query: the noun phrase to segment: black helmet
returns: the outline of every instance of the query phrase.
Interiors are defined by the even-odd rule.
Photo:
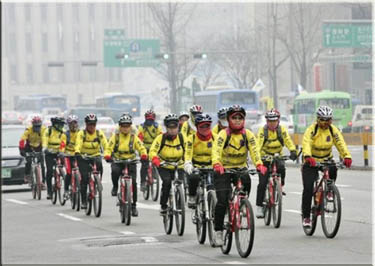
[[[246,112],[244,108],[242,106],[238,105],[234,105],[230,107],[229,106],[227,113],[227,118],[228,120],[230,116],[234,113],[240,113],[244,116],[242,117],[246,117]]]
[[[212,119],[211,116],[210,116],[207,114],[197,114],[195,118],[195,124],[196,126],[201,123],[206,122],[212,123]]]
[[[122,115],[119,119],[118,121],[119,125],[124,124],[132,124],[132,116],[128,114],[124,114],[126,115]]]
[[[57,117],[52,117],[51,120],[52,125],[57,124],[63,124],[61,125],[65,124],[65,119],[63,117],[59,117],[55,116]]]
[[[95,114],[91,113],[90,113],[86,115],[85,118],[85,123],[96,123],[97,121],[97,116]]]
[[[227,115],[228,108],[226,107],[222,107],[224,108],[220,108],[217,114],[219,120],[220,119],[225,119]]]
[[[165,116],[164,120],[164,124],[167,128],[168,126],[169,125],[173,123],[176,124],[177,127],[178,125],[179,120],[176,114],[172,113]]]

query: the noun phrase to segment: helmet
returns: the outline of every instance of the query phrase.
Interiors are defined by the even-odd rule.
[[[97,121],[97,116],[95,114],[91,113],[90,113],[86,115],[84,121],[85,119],[85,123],[96,123]]]
[[[331,108],[327,106],[320,106],[317,111],[316,114],[317,114],[317,118],[321,119],[326,120],[332,119],[333,115],[333,112]]]
[[[145,116],[146,120],[148,119],[155,120],[156,115],[154,111],[152,110],[148,110],[145,112]]]
[[[205,122],[212,123],[212,118],[207,114],[198,114],[195,118],[195,124],[196,126],[201,123]]]
[[[132,116],[128,114],[124,114],[126,115],[122,115],[119,119],[118,121],[119,125],[124,124],[132,124]]]
[[[32,125],[35,126],[41,126],[42,124],[42,120],[40,116],[37,115],[33,117],[31,121]]]
[[[224,108],[220,108],[217,114],[218,118],[221,119],[225,119],[227,114],[228,108],[226,107],[222,107]]]
[[[167,128],[169,124],[174,123],[177,125],[178,125],[179,120],[176,114],[172,113],[170,115],[169,113],[166,117],[165,115],[164,121],[164,124]]]
[[[67,119],[67,123],[70,124],[74,122],[78,123],[78,117],[75,115],[69,115]]]
[[[280,112],[276,109],[272,108],[272,109],[267,112],[266,111],[265,117],[267,120],[272,121],[276,121],[280,119]]]
[[[190,113],[193,115],[195,115],[199,113],[202,113],[202,107],[199,105],[194,105],[190,107]]]
[[[52,117],[51,120],[52,125],[57,124],[65,124],[65,119],[62,117]]]
[[[183,111],[181,112],[180,113],[180,114],[178,118],[180,119],[184,116],[186,116],[188,119],[190,117],[188,112]]]
[[[235,113],[239,113],[243,115],[243,117],[246,117],[246,113],[243,107],[239,105],[234,105],[230,107],[229,106],[227,113],[227,119],[229,119],[229,117]]]

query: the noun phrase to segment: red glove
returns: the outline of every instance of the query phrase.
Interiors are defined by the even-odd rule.
[[[22,138],[19,142],[19,149],[23,150],[25,147],[25,142]]]
[[[143,142],[144,141],[144,137],[143,133],[139,132],[141,133],[138,133],[138,138]]]
[[[161,166],[160,165],[160,158],[156,156],[155,155],[152,159],[152,163],[157,167]]]
[[[147,154],[143,154],[142,156],[141,154],[141,159],[142,161],[146,161],[148,158]]]
[[[258,172],[259,171],[262,175],[265,175],[267,171],[267,167],[266,167],[262,164],[258,164],[256,168]]]
[[[221,175],[224,174],[224,168],[221,163],[216,163],[213,167],[215,172],[216,172]]]
[[[107,161],[105,162],[110,162],[112,160],[111,155],[108,155],[104,156],[104,159]]]
[[[307,162],[311,167],[315,167],[316,166],[316,162],[314,158],[312,157],[305,157],[305,162]]]
[[[344,162],[344,165],[348,168],[350,168],[352,163],[352,159],[350,158],[345,158],[343,164]]]
[[[61,150],[65,148],[65,146],[66,146],[64,141],[62,141],[61,140],[60,147]]]

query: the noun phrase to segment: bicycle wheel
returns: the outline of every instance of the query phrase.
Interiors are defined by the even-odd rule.
[[[87,208],[86,208],[85,212],[87,216],[91,215],[92,207],[93,203],[93,199],[91,199],[91,190],[89,185],[89,190],[87,194],[86,200],[87,204]]]
[[[271,221],[271,205],[270,201],[271,197],[269,186],[271,184],[267,183],[264,199],[263,203],[264,209],[264,222],[266,226],[269,226]]]
[[[61,174],[60,177],[60,188],[58,189],[59,197],[59,201],[61,206],[64,206],[66,202],[66,200],[63,195],[64,195],[64,191],[63,193],[65,186],[65,180],[66,176],[63,174]]]
[[[221,250],[223,254],[229,254],[230,250],[231,250],[233,234],[232,231],[231,219],[229,207],[226,210],[224,220],[223,234],[224,240],[223,246],[221,246]]]
[[[125,223],[126,225],[130,225],[131,221],[131,190],[130,183],[131,182],[127,181],[125,183],[125,197],[126,199],[123,210],[124,211]]]
[[[196,232],[198,241],[200,244],[204,244],[206,237],[206,231],[207,227],[206,220],[206,211],[204,207],[204,199],[203,190],[199,187],[198,190],[196,200],[195,216]]]
[[[149,183],[148,182],[147,180],[146,183],[145,190],[143,192],[143,197],[146,201],[147,200],[149,199],[151,187]]]
[[[69,191],[70,195],[71,208],[74,209],[75,209],[76,201],[76,193],[75,193],[71,190]]]
[[[173,204],[171,195],[168,200],[168,205],[167,212],[163,217],[164,231],[165,229],[166,234],[171,234],[173,227],[173,213],[172,208]]]
[[[153,201],[157,201],[158,199],[159,192],[160,188],[160,179],[159,174],[156,168],[154,167],[152,167],[153,181],[151,188],[151,192],[152,198]]]
[[[184,232],[185,222],[185,206],[184,193],[182,187],[183,186],[177,186],[177,189],[175,195],[175,201],[176,205],[175,216],[176,226],[177,232],[179,236],[182,236]]]
[[[52,196],[51,198],[52,204],[56,204],[58,195],[56,194],[58,194],[56,184],[57,177],[56,176],[57,174],[56,171],[52,177],[51,182],[52,192]]]
[[[244,258],[248,257],[251,252],[253,245],[255,232],[254,219],[254,215],[251,203],[245,198],[241,200],[239,211],[239,216],[240,222],[239,220],[240,227],[235,232],[235,237],[237,250],[240,256]]]
[[[37,174],[36,171],[36,167],[32,167],[30,179],[31,179],[31,186],[32,198],[35,199],[36,199],[37,193],[37,183],[36,178]]]
[[[274,182],[273,193],[274,203],[272,207],[273,224],[275,228],[279,228],[281,223],[282,213],[282,190],[281,186],[280,181],[276,180],[276,182]]]
[[[41,200],[42,183],[42,178],[41,169],[40,165],[37,165],[35,169],[36,171],[36,176],[35,174],[36,180],[36,186],[37,196],[38,200]]]
[[[210,244],[213,248],[215,246],[214,239],[214,225],[215,209],[217,200],[215,191],[211,190],[212,191],[208,191],[208,216],[209,218],[207,222],[208,224],[208,233]]]
[[[303,227],[303,229],[305,233],[307,236],[311,236],[314,234],[316,227],[317,223],[317,219],[318,213],[320,210],[320,206],[315,206],[314,202],[315,194],[313,194],[312,204],[311,211],[311,216],[312,218],[311,223],[311,227]],[[301,216],[302,218],[302,223],[303,221],[303,216]],[[301,208],[301,214],[302,212],[302,206]]]
[[[322,208],[321,219],[323,231],[327,238],[334,238],[337,233],[339,229],[341,218],[341,199],[339,191],[335,185],[336,184],[332,184],[324,190]],[[332,195],[332,200],[327,198],[328,193]]]
[[[100,217],[102,208],[102,190],[100,184],[100,179],[99,175],[94,175],[95,180],[94,189],[94,199],[93,197],[94,212],[96,217]]]

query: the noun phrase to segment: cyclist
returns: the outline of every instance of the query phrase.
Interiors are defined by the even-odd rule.
[[[182,111],[181,113],[180,111],[179,120],[179,132],[181,132],[182,124],[183,126],[184,122],[188,121],[188,120],[190,117],[188,112]]]
[[[212,154],[212,162],[215,173],[214,176],[214,183],[217,196],[217,204],[215,208],[215,242],[217,246],[223,245],[223,232],[222,234],[225,211],[228,206],[229,197],[231,192],[231,184],[232,180],[235,176],[232,174],[224,174],[225,168],[242,168],[247,167],[248,152],[250,152],[251,159],[257,170],[264,174],[266,173],[267,169],[262,163],[255,136],[250,130],[244,128],[246,112],[245,112],[244,108],[238,105],[234,105],[228,108],[227,117],[229,127],[225,130],[220,131],[216,141],[214,143]],[[249,195],[251,187],[251,180],[248,174],[241,177],[245,192]]]
[[[176,114],[168,114],[164,119],[164,125],[166,128],[166,133],[157,136],[152,144],[151,149],[150,147],[149,157],[152,158],[152,162],[158,169],[160,176],[162,180],[162,191],[161,195],[160,200],[161,207],[160,212],[161,215],[165,214],[167,210],[167,202],[169,195],[171,187],[171,183],[175,176],[174,170],[172,166],[160,166],[160,159],[167,162],[177,162],[182,163],[178,170],[178,177],[182,182],[184,177],[183,162],[183,158],[185,149],[184,145],[184,138],[182,134],[178,132],[178,124],[179,120]]]
[[[97,117],[95,114],[91,113],[86,115],[85,120],[85,129],[79,131],[76,138],[75,150],[75,154],[78,161],[78,165],[81,176],[81,193],[82,203],[81,208],[86,210],[87,206],[87,187],[89,178],[90,166],[95,160],[97,169],[100,173],[101,177],[103,173],[103,169],[102,162],[100,157],[101,151],[105,150],[107,146],[107,140],[104,134],[101,130],[96,130]],[[93,157],[88,160],[87,159],[83,159],[81,155]]]
[[[64,198],[67,200],[69,197],[69,188],[71,181],[71,169],[74,164],[75,147],[76,139],[79,131],[79,127],[78,123],[79,119],[76,115],[69,115],[67,119],[67,122],[69,129],[66,133],[66,137],[67,141],[65,149],[65,154],[69,155],[65,157],[65,164],[67,172],[65,181],[64,190]]]
[[[132,119],[131,115],[122,115],[118,121],[119,125],[120,132],[112,135],[110,139],[104,154],[104,157],[107,162],[112,162],[112,156],[116,159],[120,160],[133,159],[136,157],[135,151],[137,151],[141,154],[141,158],[142,162],[147,161],[147,151],[140,139],[133,133],[131,131]],[[112,196],[117,196],[118,186],[118,181],[123,169],[126,166],[123,164],[111,163],[111,174],[113,186],[112,191]],[[138,216],[138,212],[136,208],[137,197],[136,168],[136,164],[129,165],[129,175],[132,179],[133,198],[132,207],[132,216]]]
[[[198,114],[202,114],[202,107],[199,105],[194,105],[190,107],[190,119],[183,123],[182,127],[181,128],[181,132],[183,135],[186,140],[190,135],[192,135],[196,132],[196,128],[194,124],[195,116]]]
[[[260,152],[261,156],[268,155],[273,155],[276,153],[282,154],[282,150],[284,145],[289,149],[290,153],[290,159],[296,160],[297,158],[296,148],[287,130],[284,126],[280,125],[280,114],[278,110],[272,108],[270,111],[266,112],[265,116],[266,120],[266,124],[264,127],[260,128],[257,135],[258,145],[260,148]],[[259,174],[259,183],[257,189],[257,196],[256,200],[257,210],[256,218],[263,218],[264,216],[263,200],[270,173],[268,170],[265,175]],[[284,190],[285,180],[285,162],[282,160],[277,160],[277,171],[281,176],[282,194],[286,195]],[[263,164],[268,168],[271,162],[267,161],[263,161]]]
[[[218,118],[218,122],[214,127],[211,131],[217,135],[221,130],[226,128],[228,127],[228,123],[226,119],[226,116],[228,108],[226,107],[220,108],[217,114]]]
[[[332,150],[332,146],[335,145],[339,153],[341,158],[345,158],[343,162],[346,167],[350,168],[352,161],[351,156],[347,148],[347,146],[341,133],[332,123],[333,113],[331,108],[327,106],[320,106],[317,110],[316,114],[318,120],[308,127],[303,136],[302,147],[304,161],[304,165],[302,167],[303,191],[302,198],[302,204],[303,226],[306,227],[311,227],[310,213],[314,182],[319,176],[316,166],[316,161],[322,162],[326,159],[333,159]],[[336,166],[330,166],[329,173],[330,178],[335,182],[337,175],[337,170]]]
[[[156,115],[154,111],[152,110],[148,110],[145,114],[145,122],[138,126],[138,137],[143,143],[148,153],[151,147],[151,145],[153,141],[157,136],[157,135],[162,134],[162,127],[155,121]],[[148,161],[147,159],[142,161],[141,172],[141,191],[143,192],[145,189],[145,185],[149,164],[149,159]]]
[[[19,144],[20,155],[25,157],[27,152],[31,152],[33,151],[37,152],[41,152],[46,145],[45,132],[46,128],[42,124],[42,120],[40,116],[34,116],[31,121],[32,125],[25,129],[25,131],[21,137]],[[26,157],[26,161],[25,170],[25,175],[24,179],[25,183],[29,183],[30,181],[31,162],[31,158]],[[42,175],[43,188],[45,189],[45,166],[43,158],[41,161]]]
[[[58,157],[63,160],[64,156],[63,155],[64,150],[65,152],[66,136],[64,130],[65,118],[56,116],[51,118],[51,125],[46,132],[46,136],[47,148],[45,151],[45,159],[47,168],[47,172],[46,176],[47,180],[47,199],[50,199],[52,194],[52,185],[51,183],[53,174],[53,168],[56,164],[56,160]]]
[[[184,165],[185,172],[188,176],[188,184],[189,194],[188,207],[191,208],[195,207],[196,203],[196,195],[197,189],[199,182],[199,176],[193,174],[194,167],[199,168],[210,166],[212,165],[211,157],[212,151],[212,146],[213,142],[216,137],[211,131],[212,118],[207,114],[198,114],[195,118],[195,125],[198,131],[194,134],[189,136],[186,142],[185,164]]]

